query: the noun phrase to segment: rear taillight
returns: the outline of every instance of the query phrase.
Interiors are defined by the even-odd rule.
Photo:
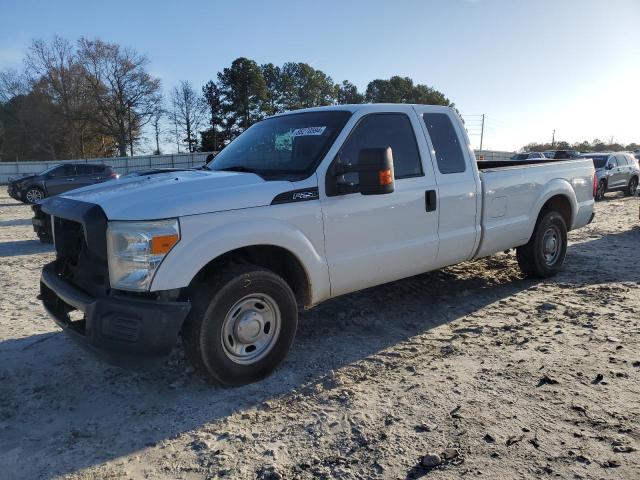
[[[593,197],[596,198],[597,192],[597,188],[598,184],[597,180],[597,176],[594,172],[593,179]]]

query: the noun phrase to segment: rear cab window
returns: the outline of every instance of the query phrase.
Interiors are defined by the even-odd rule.
[[[435,152],[437,166],[440,173],[445,174],[461,173],[466,171],[466,163],[460,139],[450,118],[447,114],[441,113],[423,113],[423,120],[425,124]]]

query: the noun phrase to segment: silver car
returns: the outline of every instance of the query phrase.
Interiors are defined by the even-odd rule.
[[[592,158],[596,172],[597,181],[596,200],[602,200],[606,192],[615,191],[624,191],[625,195],[630,196],[635,195],[637,189],[640,176],[640,167],[637,159],[631,154],[625,152],[609,153],[611,152],[594,153],[582,154],[581,157]]]

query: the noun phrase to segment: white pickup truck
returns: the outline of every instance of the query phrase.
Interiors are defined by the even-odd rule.
[[[47,200],[41,207],[52,219],[57,260],[43,267],[40,299],[56,322],[86,346],[113,357],[162,355],[170,352],[181,334],[187,355],[196,367],[224,385],[240,385],[263,378],[277,366],[289,349],[296,330],[299,306],[307,308],[333,297],[514,248],[523,274],[540,278],[555,274],[564,264],[568,230],[586,226],[594,216],[594,168],[591,159],[548,162],[476,162],[464,126],[453,109],[438,106],[373,104],[337,106],[303,110],[271,117],[255,124],[226,147],[205,169],[152,173],[79,189]]]

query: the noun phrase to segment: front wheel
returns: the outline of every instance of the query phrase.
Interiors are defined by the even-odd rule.
[[[527,277],[546,278],[554,275],[561,269],[565,259],[567,244],[567,228],[564,218],[556,211],[545,212],[538,222],[531,238],[527,244],[517,248],[517,258],[520,269]]]
[[[638,179],[634,176],[629,182],[629,183],[625,192],[626,196],[635,196],[638,185]]]
[[[209,375],[216,382],[230,386],[239,386],[259,380],[267,376],[276,368],[286,355],[294,338],[297,325],[297,306],[295,297],[288,284],[280,277],[271,271],[252,265],[236,265],[225,269],[208,281],[191,288],[192,308],[183,328],[183,337],[186,354],[197,369]]]
[[[25,192],[24,197],[25,201],[30,204],[35,204],[41,200],[45,197],[44,193],[40,188],[36,187],[31,187]]]

